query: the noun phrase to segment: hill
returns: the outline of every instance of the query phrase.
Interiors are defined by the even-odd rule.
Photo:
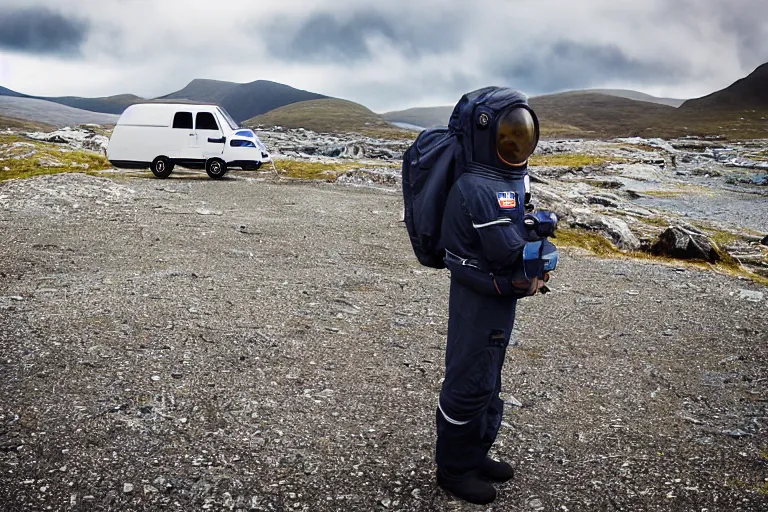
[[[26,95],[12,90],[4,87],[0,86],[0,96],[19,97],[30,97]]]
[[[302,128],[323,133],[331,133],[354,132],[372,136],[406,136],[413,137],[413,132],[397,129],[383,118],[362,105],[350,101],[330,98],[298,102],[284,106],[245,121],[245,126],[282,126],[288,128]]]
[[[103,125],[115,124],[119,116],[111,114],[99,113],[83,110],[40,99],[24,97],[0,96],[0,115],[38,123],[44,123],[60,127],[91,123]]]
[[[89,111],[120,115],[130,105],[144,101],[141,97],[131,94],[123,94],[114,96],[90,98],[69,96],[63,97],[41,97],[37,98],[72,107]]]
[[[749,75],[726,88],[703,97],[686,101],[680,108],[684,111],[718,110],[716,111],[755,110],[768,111],[768,63],[760,66]]]
[[[440,106],[436,107],[431,107],[413,108],[400,111],[394,111],[381,114],[381,117],[392,123],[404,123],[425,128],[441,126],[446,126],[454,107],[450,106]]]
[[[88,98],[71,96],[59,97],[51,97],[33,96],[25,94],[0,86],[0,97],[30,98],[47,101],[70,107],[88,111],[120,115],[126,107],[137,102],[143,101],[143,99],[135,95],[129,94],[118,95],[106,97]]]
[[[434,107],[413,108],[400,111],[387,112],[382,114],[383,118],[394,123],[405,123],[426,128],[447,125],[454,106],[438,106]],[[575,100],[576,104],[581,103],[583,99],[573,95],[582,94],[597,94],[676,107],[680,106],[685,100],[670,98],[660,98],[637,91],[618,89],[591,89],[585,90],[569,91],[561,94],[567,94],[572,95],[562,100]],[[559,95],[555,94],[530,98],[534,100],[538,98],[552,98]],[[567,123],[559,127],[568,126]],[[548,99],[543,103],[549,103]],[[562,103],[558,106],[563,107]]]
[[[657,97],[637,91],[621,89],[587,89],[589,90],[577,91],[572,92],[580,92],[604,94],[606,95],[647,102],[660,104],[674,107],[678,107],[683,104],[686,100],[682,99]]]
[[[552,130],[552,135],[560,133],[572,135],[606,137],[635,135],[641,129],[659,118],[672,115],[676,108],[655,103],[639,101],[604,94],[585,92],[567,92],[531,98],[530,103],[539,118],[544,134],[547,135],[547,130]]]
[[[591,91],[574,91],[530,98],[530,103],[540,119],[543,137],[580,137],[601,138],[628,136],[665,137],[720,135],[730,139],[768,137],[768,108],[763,108],[754,100],[740,110],[721,106],[734,104],[726,99],[737,97],[748,98],[750,90],[759,100],[768,87],[768,80],[762,88],[753,84],[759,79],[759,74],[744,84],[741,80],[735,91],[729,91],[725,95],[726,100],[716,101],[721,107],[704,108],[695,106],[697,100],[690,100],[678,108],[655,101],[645,101]],[[390,122],[402,122],[427,127],[447,123],[452,107],[439,107],[411,109],[398,112],[389,112],[384,115]],[[642,93],[637,93],[637,98],[643,98]],[[625,95],[635,95],[633,90]]]
[[[242,122],[256,116],[287,105],[303,101],[326,98],[326,96],[298,89],[279,83],[262,80],[244,84],[206,79],[196,79],[191,82],[182,90],[163,96],[157,99],[185,99],[200,102],[210,102],[219,104],[229,112],[236,121]]]

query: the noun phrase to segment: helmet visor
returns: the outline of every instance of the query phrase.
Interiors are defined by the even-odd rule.
[[[528,109],[520,107],[509,110],[502,114],[498,121],[496,135],[496,145],[498,156],[503,162],[509,165],[523,165],[535,150],[538,140],[537,126],[532,114]]]

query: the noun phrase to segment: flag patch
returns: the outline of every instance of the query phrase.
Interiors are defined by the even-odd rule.
[[[516,198],[516,193],[513,191],[509,191],[507,192],[498,192],[497,197],[500,208],[505,209],[512,209],[516,208],[517,203]]]

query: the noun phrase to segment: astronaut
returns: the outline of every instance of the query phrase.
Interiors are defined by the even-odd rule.
[[[451,272],[445,378],[440,392],[436,417],[437,436],[436,455],[438,485],[459,498],[473,503],[486,504],[497,498],[493,482],[503,482],[513,478],[513,467],[507,463],[491,459],[488,454],[496,438],[502,419],[503,402],[500,397],[502,367],[514,322],[517,300],[538,293],[549,276],[542,265],[525,267],[522,254],[538,239],[526,224],[526,205],[530,199],[527,163],[539,140],[539,122],[523,94],[507,88],[489,87],[467,94],[457,106],[451,122],[461,130],[465,169],[450,190],[442,220],[441,245],[446,248],[445,264]]]

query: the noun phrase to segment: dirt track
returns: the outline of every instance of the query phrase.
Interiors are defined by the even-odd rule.
[[[476,510],[439,492],[433,478],[434,413],[442,372],[448,284],[447,273],[420,268],[412,256],[400,215],[399,194],[337,186],[259,182],[234,172],[230,179],[110,179],[62,174],[0,185],[0,507],[4,510]],[[549,295],[521,301],[515,335],[520,344],[508,352],[503,385],[524,407],[508,406],[496,454],[516,464],[516,480],[502,487],[492,510],[660,510],[768,510],[768,291],[747,281],[695,270],[624,261],[603,261],[566,250]],[[742,289],[766,294],[759,303],[746,300]]]

